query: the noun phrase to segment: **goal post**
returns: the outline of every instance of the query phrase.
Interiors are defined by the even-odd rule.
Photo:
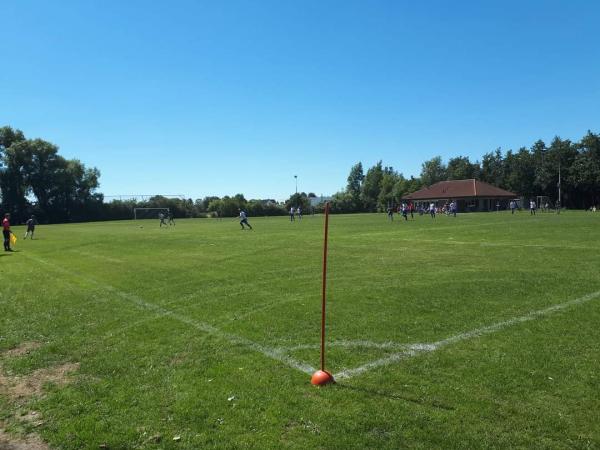
[[[153,208],[137,207],[133,209],[134,216],[134,220],[153,219],[158,219],[160,214],[168,215],[170,212],[170,208]]]

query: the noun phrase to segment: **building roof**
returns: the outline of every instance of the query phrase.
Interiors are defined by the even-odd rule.
[[[481,181],[473,179],[462,180],[442,181],[404,196],[404,199],[417,200],[426,200],[449,199],[478,197],[479,198],[514,198],[518,195],[511,192]]]

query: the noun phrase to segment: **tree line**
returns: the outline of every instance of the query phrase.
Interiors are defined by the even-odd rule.
[[[34,213],[41,223],[81,221],[130,219],[134,207],[169,208],[175,217],[235,216],[241,208],[252,216],[286,215],[291,206],[300,207],[307,213],[322,211],[322,205],[312,208],[310,199],[316,197],[314,193],[295,193],[285,201],[245,199],[243,194],[222,197],[210,196],[194,200],[157,196],[144,200],[118,200],[106,202],[102,193],[98,192],[100,172],[96,167],[88,168],[78,159],[67,159],[58,154],[58,146],[41,139],[27,139],[22,131],[6,126],[0,128],[0,204],[3,212],[10,212],[16,222],[21,222]],[[452,157],[445,163],[439,155],[423,163],[420,176],[407,178],[390,166],[384,166],[382,160],[364,171],[362,163],[358,162],[351,168],[345,189],[333,195],[331,206],[333,212],[369,212],[382,211],[391,205],[397,205],[406,194],[440,181],[475,178],[508,190],[527,198],[544,195],[556,202],[558,196],[559,170],[562,195],[562,205],[571,208],[585,208],[599,203],[600,169],[600,136],[589,131],[580,141],[574,142],[556,137],[548,146],[540,139],[531,146],[505,152],[498,149],[483,155],[480,161],[472,161],[466,156]]]
[[[100,171],[95,168],[88,168],[78,159],[67,159],[59,155],[57,146],[41,139],[26,139],[22,131],[6,127],[0,127],[0,190],[2,211],[10,213],[16,222],[22,221],[33,213],[43,222],[83,221],[101,214],[103,199],[102,195],[96,192],[99,185]]]
[[[525,198],[534,198],[539,195],[549,197],[554,205],[558,201],[559,167],[562,206],[570,208],[587,208],[600,202],[600,135],[589,131],[580,141],[574,142],[555,137],[549,145],[538,139],[530,148],[522,147],[517,151],[509,150],[504,153],[500,149],[484,154],[480,161],[470,161],[469,157],[461,156],[451,158],[445,163],[439,155],[422,163],[420,176],[407,178],[391,167],[384,166],[381,160],[365,172],[360,162],[351,168],[345,189],[334,194],[331,204],[333,212],[368,212],[383,211],[389,206],[397,205],[405,195],[440,181],[474,178],[513,192]]]
[[[222,197],[210,196],[199,199],[170,198],[159,195],[154,196],[146,200],[115,200],[104,205],[104,215],[112,220],[131,219],[133,208],[168,208],[173,215],[178,218],[225,217],[234,217],[238,215],[241,208],[251,216],[275,216],[286,215],[291,207],[300,207],[307,213],[311,211],[310,198],[316,197],[314,193],[307,194],[303,192],[291,195],[285,202],[278,202],[273,199],[246,199],[243,194]],[[321,206],[314,211],[322,211]]]

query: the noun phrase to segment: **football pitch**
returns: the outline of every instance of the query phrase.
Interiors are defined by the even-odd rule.
[[[327,336],[327,366],[338,383],[321,388],[310,385],[310,377],[319,364],[321,266],[324,216],[308,216],[291,224],[288,218],[249,218],[254,231],[241,231],[237,219],[180,219],[175,226],[159,228],[157,220],[39,226],[33,241],[19,239],[13,254],[0,254],[0,425],[14,440],[33,432],[56,449],[209,448],[600,448],[600,215],[581,212],[529,215],[502,212],[431,217],[416,215],[414,220],[388,222],[385,214],[337,215],[330,216]],[[12,227],[20,239],[25,230]]]

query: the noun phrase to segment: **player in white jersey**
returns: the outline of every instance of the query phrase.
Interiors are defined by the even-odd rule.
[[[240,224],[243,231],[245,229],[244,225],[245,225],[251,230],[252,230],[252,226],[248,223],[247,218],[246,212],[240,209],[239,210],[239,214]]]

